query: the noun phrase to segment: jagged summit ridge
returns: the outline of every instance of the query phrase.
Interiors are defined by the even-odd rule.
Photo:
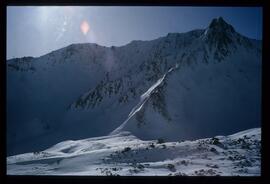
[[[211,29],[215,31],[220,32],[226,31],[234,33],[235,31],[232,25],[229,24],[221,17],[217,18],[214,18],[211,22],[209,26],[209,29]]]
[[[205,29],[204,33],[201,38],[205,43],[209,50],[209,51],[213,53],[215,58],[219,61],[224,60],[224,58],[230,55],[231,53],[236,52],[239,47],[243,46],[247,49],[252,49],[252,45],[251,40],[235,31],[234,27],[226,22],[222,17],[220,17],[212,20],[208,27]]]
[[[206,29],[204,34],[203,39],[208,45],[209,43],[209,48],[211,49],[215,48],[219,49],[228,50],[228,47],[231,46],[235,47],[234,44],[234,42],[239,35],[236,34],[235,30],[232,26],[225,22],[223,18],[221,17],[220,17],[212,20],[210,24]]]

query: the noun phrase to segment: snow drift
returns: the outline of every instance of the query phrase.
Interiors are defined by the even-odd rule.
[[[219,176],[260,176],[261,172],[261,128],[254,128],[231,135],[227,136],[219,136],[191,141],[163,142],[163,140],[153,140],[143,141],[137,138],[128,132],[123,132],[113,135],[86,139],[74,141],[70,140],[59,143],[46,150],[38,152],[21,154],[7,158],[7,174],[10,175],[97,175],[106,176],[116,175],[125,176]]]

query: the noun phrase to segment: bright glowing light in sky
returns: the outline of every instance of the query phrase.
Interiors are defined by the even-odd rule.
[[[233,25],[238,32],[252,38],[261,39],[262,31],[262,8],[224,7],[113,7],[85,6],[7,6],[7,58],[31,56],[37,57],[48,53],[74,43],[95,43],[109,47],[113,45],[118,46],[124,45],[133,40],[152,40],[166,35],[170,32],[186,32],[195,29],[203,29],[207,27],[212,19],[221,16],[229,23]]]
[[[82,22],[80,27],[83,34],[86,35],[88,32],[90,28],[90,27],[87,21],[84,21]]]

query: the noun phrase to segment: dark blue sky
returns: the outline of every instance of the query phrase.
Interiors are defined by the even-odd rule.
[[[240,33],[251,38],[262,39],[262,8],[258,7],[177,7],[83,7],[44,7],[33,6],[31,7],[7,7],[7,58],[30,56],[40,56],[73,43],[77,43],[94,42],[106,46],[117,46],[124,45],[133,40],[151,40],[165,35],[170,32],[184,32],[196,29],[202,29],[207,27],[213,18],[221,16]],[[85,35],[81,29],[81,26],[84,21]]]

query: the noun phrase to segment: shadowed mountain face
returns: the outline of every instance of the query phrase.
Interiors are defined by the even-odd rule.
[[[221,17],[213,20],[206,29],[196,30],[185,33],[170,33],[166,36],[150,41],[134,41],[122,47],[105,47],[94,44],[74,44],[38,58],[29,57],[7,60],[7,154],[12,155],[25,152],[42,150],[63,140],[78,139],[117,133],[121,131],[128,131],[142,139],[164,138],[169,140],[192,139],[220,134],[228,134],[246,129],[260,126],[261,120],[260,114],[261,108],[261,41],[253,40],[245,37],[236,32],[233,27],[225,22]]]

